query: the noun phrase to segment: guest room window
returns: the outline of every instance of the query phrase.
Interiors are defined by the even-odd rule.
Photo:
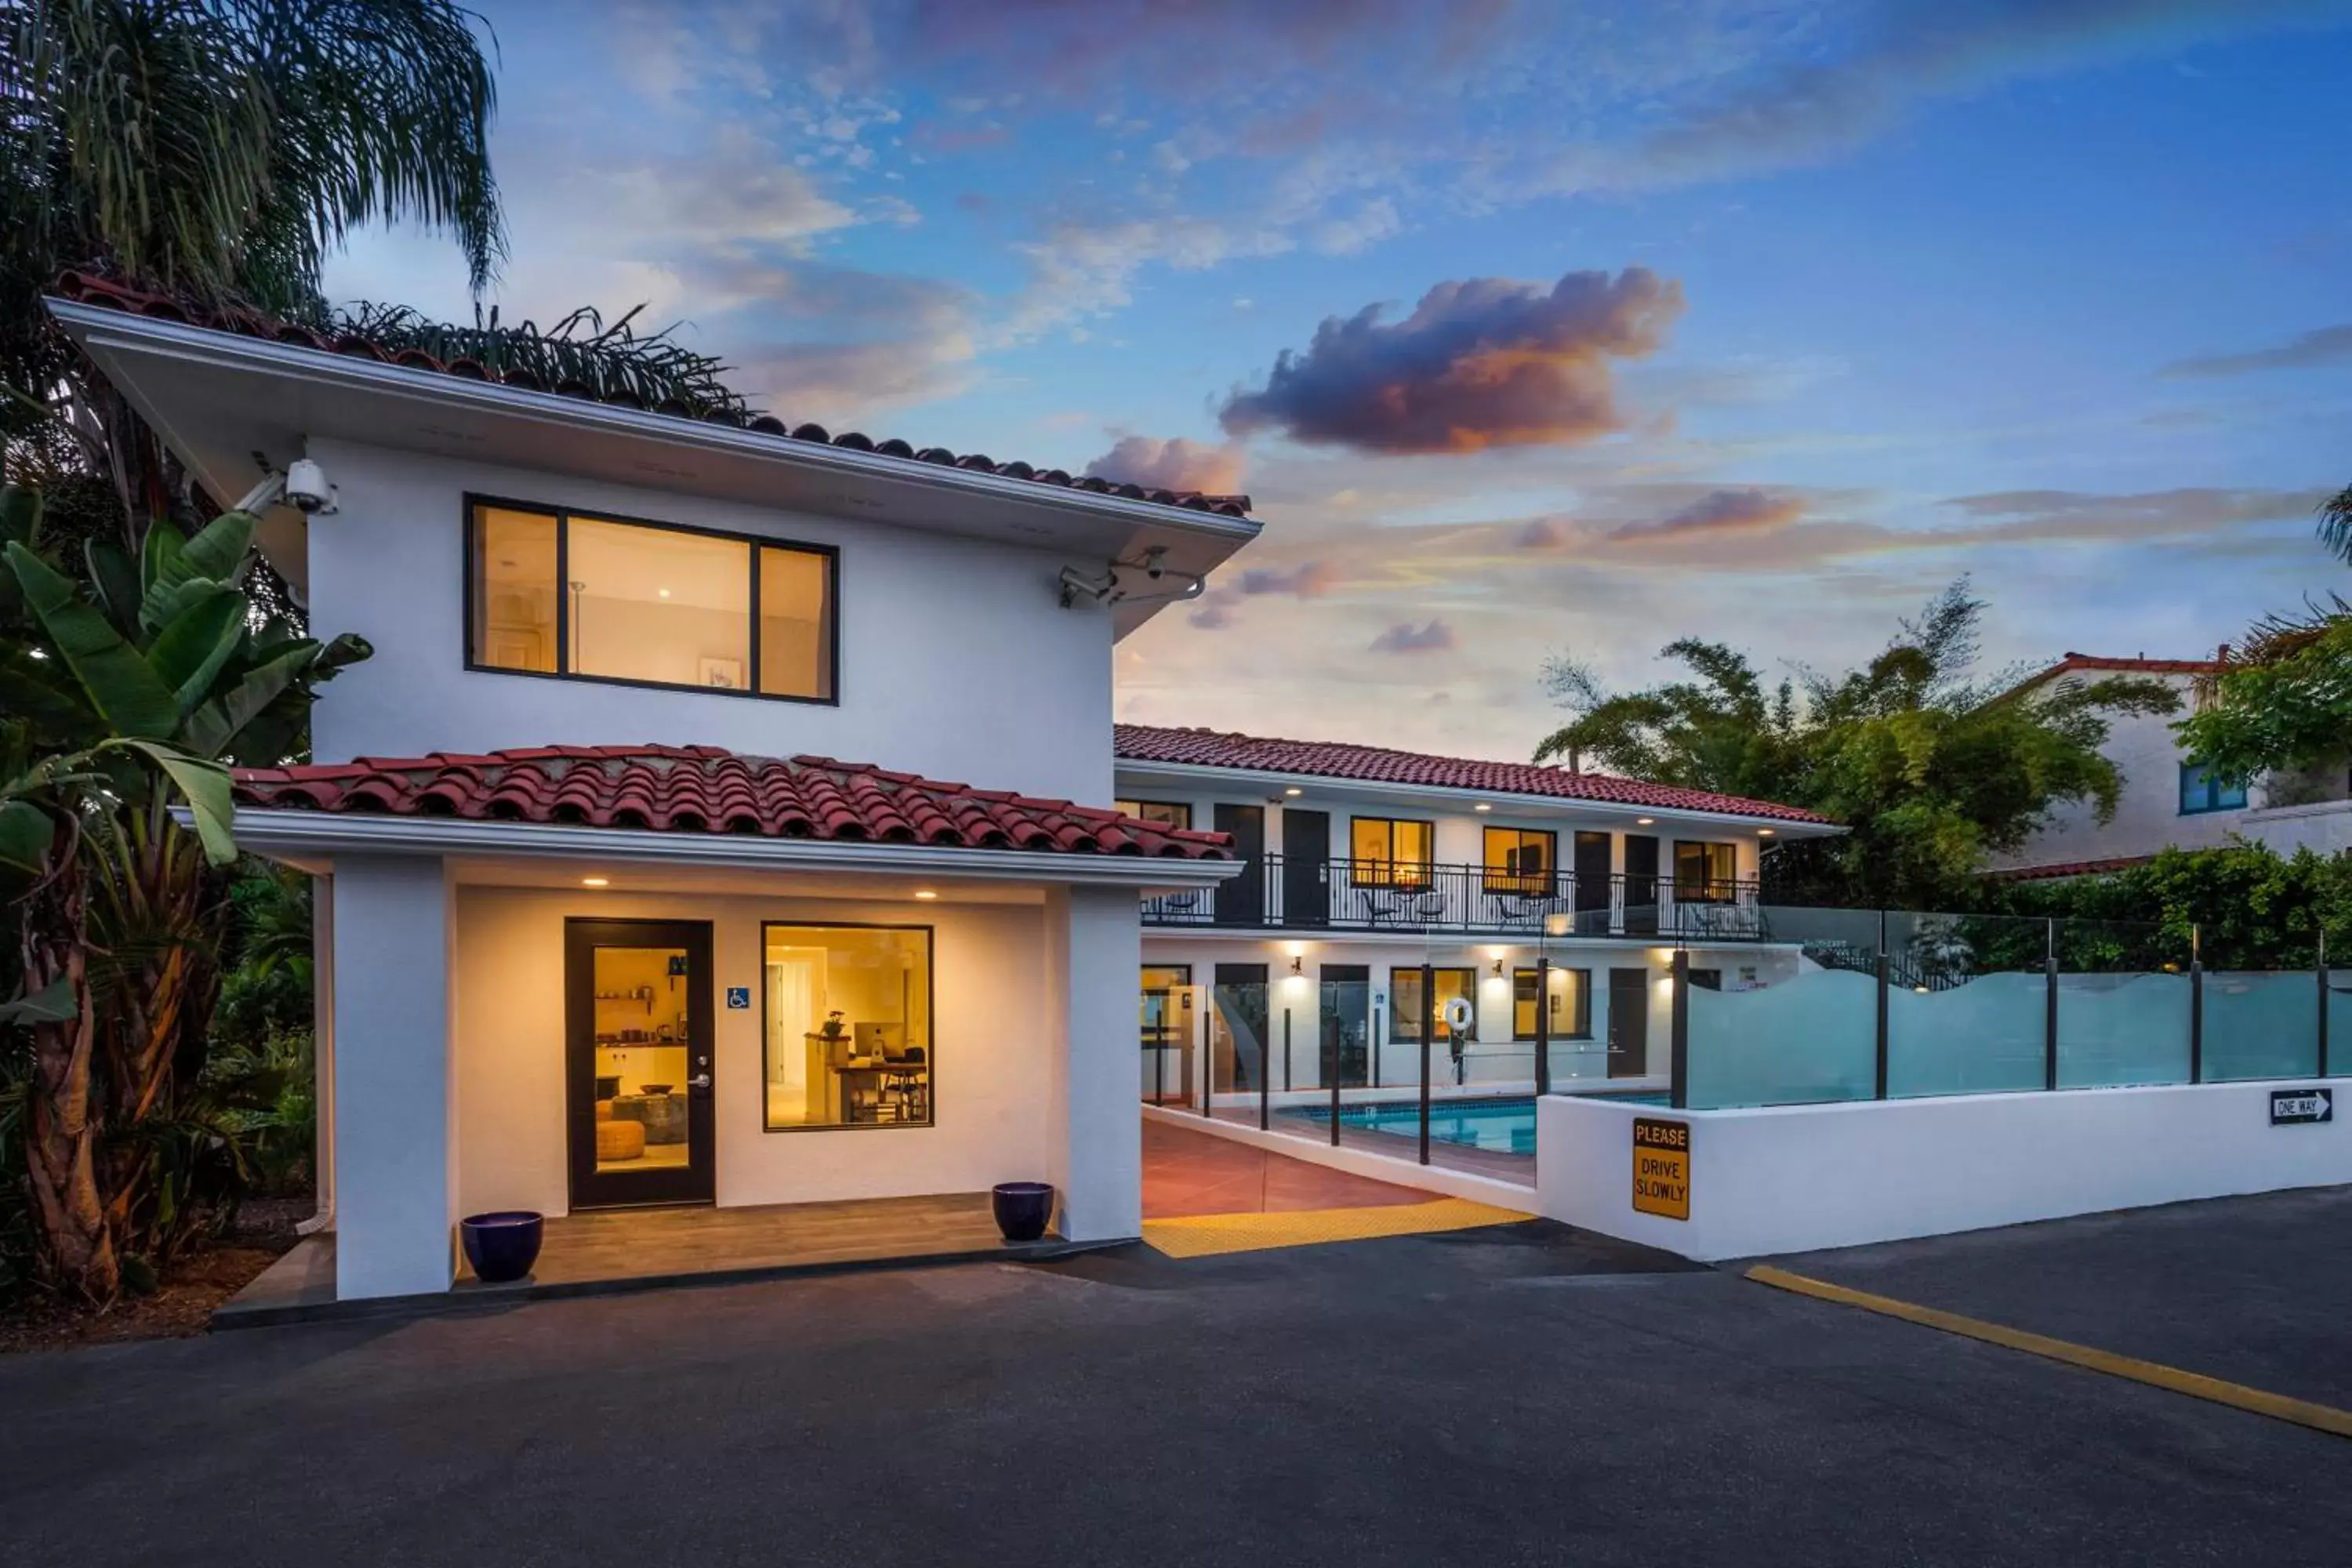
[[[1554,966],[1548,969],[1549,1001],[1547,1037],[1553,1040],[1590,1038],[1591,1035],[1591,971]],[[1513,971],[1514,1039],[1529,1041],[1537,1037],[1538,972],[1531,967],[1519,967]]]
[[[763,924],[764,1125],[769,1131],[852,1127],[928,1126],[933,1121],[932,932],[929,927],[771,924]]]
[[[1432,973],[1434,993],[1425,1009],[1421,1003],[1422,972],[1418,967],[1398,967],[1391,971],[1391,1040],[1396,1042],[1417,1042],[1420,1038],[1420,1020],[1425,1016],[1433,1026],[1433,1041],[1449,1043],[1454,1036],[1444,1016],[1448,1003],[1458,998],[1469,1000],[1472,1007],[1472,1024],[1465,1033],[1468,1038],[1476,1038],[1477,973],[1469,967],[1435,967]]]
[[[1434,826],[1427,821],[1357,817],[1351,819],[1350,840],[1352,863],[1351,881],[1358,888],[1424,888],[1430,885]]]
[[[1120,799],[1114,802],[1115,808],[1123,814],[1171,828],[1188,829],[1192,826],[1192,806],[1188,804],[1128,799]]]
[[[1731,902],[1736,891],[1737,868],[1737,847],[1729,843],[1677,841],[1675,846],[1675,899],[1681,903]]]
[[[2228,785],[2222,783],[2200,764],[2184,763],[2179,765],[2179,811],[2182,816],[2223,810],[2242,809],[2249,804],[2245,784]]]
[[[468,668],[824,702],[835,701],[837,557],[831,549],[477,500],[468,509]]]
[[[1552,832],[1489,826],[1484,830],[1485,865],[1485,890],[1491,893],[1546,894],[1552,890],[1550,874],[1556,859],[1556,836]]]

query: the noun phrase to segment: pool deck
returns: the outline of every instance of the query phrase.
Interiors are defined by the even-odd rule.
[[[1453,1143],[1433,1136],[1430,1145],[1431,1165],[1532,1187],[1536,1178],[1536,1157]],[[1395,1133],[1347,1124],[1343,1117],[1339,1145],[1391,1159],[1417,1162],[1418,1132]],[[1305,1142],[1329,1144],[1329,1123],[1275,1111],[1270,1120],[1270,1131],[1297,1135]],[[1255,1108],[1219,1108],[1214,1120],[1237,1126],[1256,1127],[1259,1121]]]
[[[1149,1120],[1143,1125],[1143,1211],[1146,1221],[1217,1215],[1299,1212],[1427,1204],[1430,1193],[1349,1174],[1232,1142],[1218,1136]]]

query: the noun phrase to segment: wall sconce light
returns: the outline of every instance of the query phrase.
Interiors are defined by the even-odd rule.
[[[1504,959],[1497,957],[1493,960],[1492,968],[1492,973],[1495,977],[1501,978],[1504,974]]]
[[[1303,978],[1303,956],[1294,954],[1290,961],[1289,973],[1294,977]]]

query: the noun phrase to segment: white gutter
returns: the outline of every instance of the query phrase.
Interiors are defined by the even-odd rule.
[[[83,345],[113,343],[192,363],[265,373],[283,379],[516,416],[594,437],[625,435],[686,450],[751,458],[827,473],[864,476],[943,492],[974,493],[1039,508],[1191,531],[1245,542],[1257,537],[1263,525],[1247,519],[782,437],[708,422],[346,355],[47,297],[43,302],[58,321],[88,335]]]
[[[1115,776],[1159,776],[1250,789],[1262,783],[1276,795],[1288,786],[1326,793],[1420,796],[1472,803],[1521,805],[1556,812],[1589,811],[1602,815],[1647,816],[1664,821],[1769,827],[1779,836],[1832,836],[1850,831],[1842,825],[1748,814],[1646,805],[1596,798],[1339,777],[1319,774],[1114,757]]]
[[[723,834],[605,828],[440,817],[348,816],[301,809],[239,808],[233,827],[239,846],[268,855],[331,855],[337,852],[426,856],[497,856],[605,863],[790,871],[974,878],[1059,884],[1130,886],[1146,890],[1209,888],[1245,872],[1244,861],[764,837]]]

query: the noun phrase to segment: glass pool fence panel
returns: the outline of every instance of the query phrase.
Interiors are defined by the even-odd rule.
[[[2206,970],[2202,976],[2203,1078],[2210,1082],[2310,1076],[2318,1070],[2321,996],[2315,969],[2264,972]]]
[[[2046,1088],[2051,922],[2043,919],[1897,912],[1887,915],[1887,1094],[1891,1098],[2036,1090]]]
[[[1685,999],[1685,1096],[1690,1110],[1835,1102],[1875,1096],[1881,917],[1875,910],[1765,906],[1758,913],[1773,943],[1727,968],[1703,952],[1691,953]],[[1671,1038],[1676,989],[1671,977],[1651,986],[1650,1023],[1656,1038]]]
[[[1139,1085],[1142,1102],[1177,1109],[1200,1107],[1199,1053],[1204,988],[1181,981],[1171,974],[1155,973],[1147,966],[1140,1001],[1139,1038]]]
[[[1206,1045],[1210,1110],[1216,1119],[1254,1125],[1259,1121],[1269,1085],[1265,1076],[1269,1063],[1268,1037],[1273,1026],[1268,1005],[1270,986],[1265,981],[1220,982],[1211,986]]]
[[[2153,923],[2070,920],[2056,921],[2058,1088],[2070,1089],[2183,1083],[2190,1081],[2191,991],[2189,943]]]

